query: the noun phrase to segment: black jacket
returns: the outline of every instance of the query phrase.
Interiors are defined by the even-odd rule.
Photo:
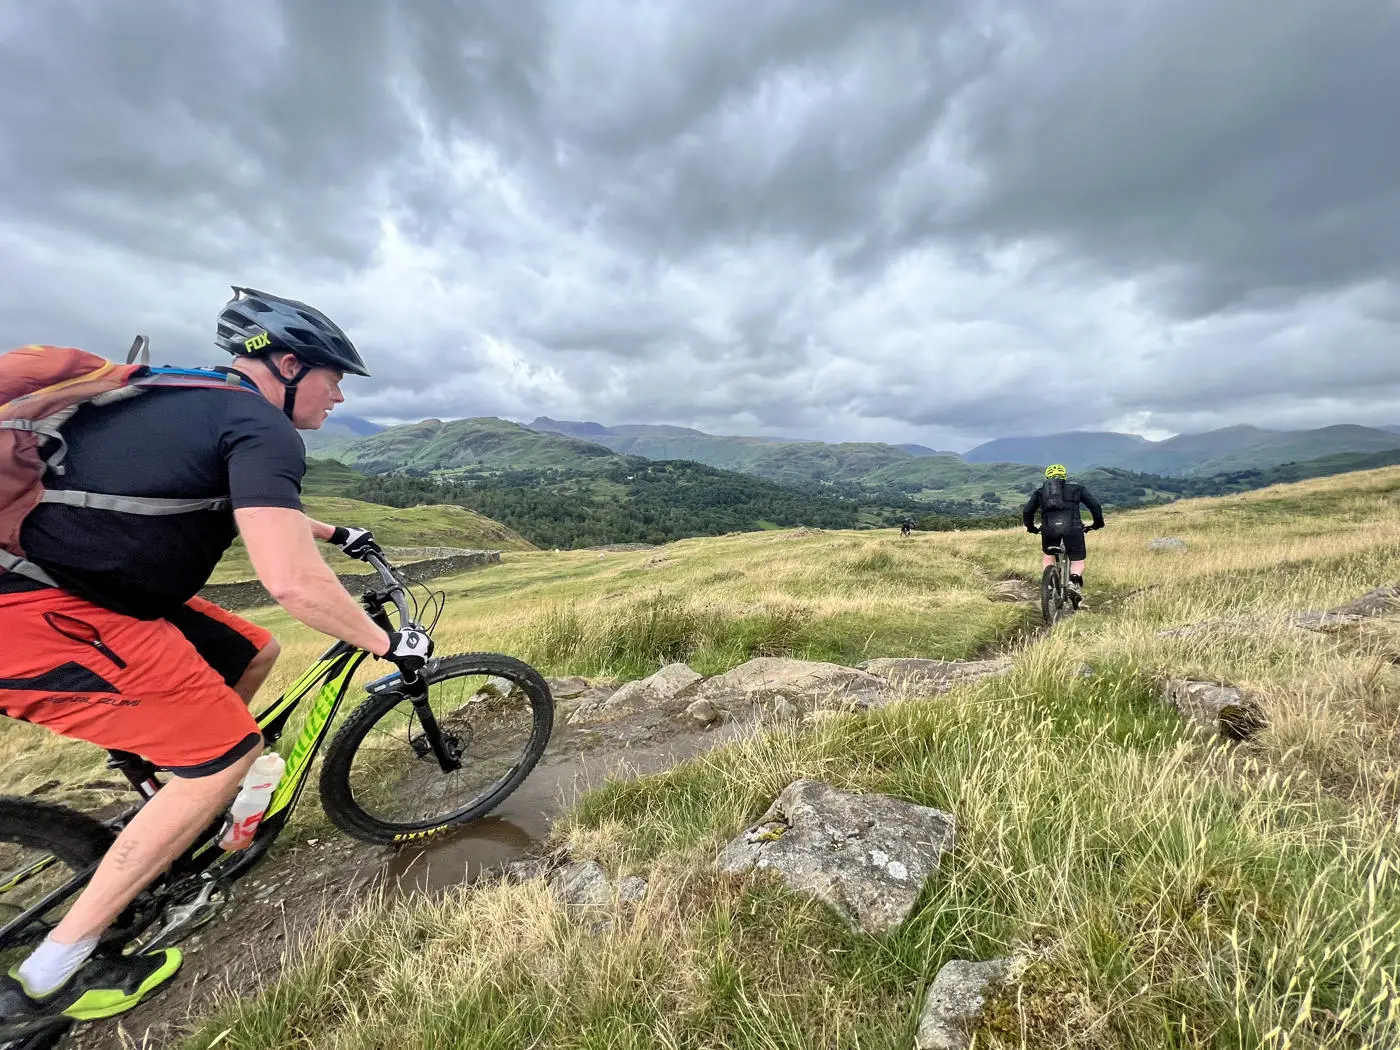
[[[1059,531],[1083,529],[1080,507],[1081,503],[1091,511],[1093,526],[1100,527],[1104,524],[1102,507],[1096,498],[1081,484],[1065,481],[1063,493],[1066,509],[1062,511],[1048,511],[1043,507],[1044,485],[1037,488],[1023,508],[1023,520],[1027,528],[1034,527],[1036,511],[1041,511],[1043,524]]]

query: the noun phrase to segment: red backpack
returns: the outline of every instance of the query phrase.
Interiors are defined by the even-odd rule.
[[[230,505],[227,497],[187,499],[125,496],[69,490],[47,490],[42,481],[48,472],[63,475],[67,448],[61,430],[82,405],[104,405],[139,395],[152,386],[254,390],[237,372],[149,366],[148,342],[143,335],[135,341],[124,365],[76,348],[32,344],[0,354],[0,572],[12,571],[49,586],[57,585],[45,570],[25,559],[19,536],[25,517],[42,502],[137,514],[165,515],[224,509]]]

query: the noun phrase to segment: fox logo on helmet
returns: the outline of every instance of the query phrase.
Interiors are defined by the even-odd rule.
[[[244,348],[249,353],[255,353],[267,348],[270,344],[270,338],[268,332],[262,332],[244,340]]]

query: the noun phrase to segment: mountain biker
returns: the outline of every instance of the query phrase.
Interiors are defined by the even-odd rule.
[[[1061,464],[1053,464],[1045,470],[1045,482],[1034,491],[1023,509],[1023,521],[1028,532],[1042,535],[1043,565],[1047,567],[1054,564],[1054,556],[1049,553],[1050,548],[1063,541],[1066,552],[1070,559],[1070,590],[1072,599],[1077,606],[1083,595],[1083,574],[1087,557],[1084,526],[1079,505],[1087,506],[1092,516],[1091,530],[1101,529],[1105,525],[1101,504],[1084,486],[1068,481],[1067,468]],[[1035,513],[1040,510],[1042,524],[1040,528],[1035,527]]]
[[[229,389],[146,390],[139,396],[98,407],[82,407],[63,428],[68,447],[63,475],[46,475],[44,487],[139,497],[229,497],[229,508],[148,517],[51,502],[40,504],[23,519],[23,553],[56,587],[11,570],[0,573],[0,713],[106,748],[135,752],[172,775],[123,829],[66,915],[24,962],[0,978],[0,1042],[69,1019],[103,1018],[128,1010],[173,976],[182,961],[178,949],[131,955],[96,950],[103,930],[225,809],[264,743],[247,705],[274,665],[279,647],[269,632],[196,597],[237,533],[243,539],[258,578],[279,606],[306,625],[415,671],[433,651],[430,638],[407,629],[386,634],[351,596],[317,552],[314,540],[329,541],[354,558],[380,551],[369,531],[312,521],[302,510],[300,491],[307,460],[298,430],[317,430],[342,397],[338,387],[345,374],[369,376],[357,349],[335,323],[305,304],[237,286],[217,320],[215,344],[233,356]]]
[[[915,523],[912,517],[906,517],[901,521],[901,536],[909,536],[915,525]]]

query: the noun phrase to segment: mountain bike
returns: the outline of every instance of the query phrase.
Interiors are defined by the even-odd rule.
[[[1081,600],[1073,594],[1070,585],[1070,571],[1072,563],[1065,546],[1064,537],[1044,552],[1054,556],[1054,564],[1043,569],[1040,593],[1042,614],[1045,623],[1052,626],[1060,620],[1077,611]],[[1085,531],[1094,531],[1095,526],[1090,526]]]
[[[326,815],[343,832],[371,845],[412,843],[480,818],[505,800],[525,779],[542,756],[552,732],[554,713],[551,690],[537,671],[519,660],[497,653],[468,653],[431,659],[411,680],[397,670],[366,683],[367,698],[346,718],[330,742],[319,774],[318,791]],[[312,701],[286,757],[285,769],[250,845],[240,851],[224,851],[219,846],[227,816],[216,819],[161,877],[143,891],[104,934],[98,951],[151,950],[167,947],[214,917],[228,898],[228,888],[257,865],[286,826],[355,673],[370,653],[337,641],[256,718],[267,747],[275,748],[300,703]],[[139,797],[133,804],[106,820],[30,798],[0,799],[0,973],[16,964],[57,924],[70,900],[85,886],[116,835],[161,787],[156,768],[136,754],[109,750],[108,767],[121,772]],[[429,634],[445,609],[445,595],[428,591],[422,603],[383,556],[372,552],[364,558],[378,572],[379,582],[361,596],[366,612],[386,631],[395,629],[388,610],[395,609],[398,624],[421,625],[420,614],[436,605]],[[0,1050],[38,1050],[68,1026],[66,1020],[32,1036],[0,1043]]]
[[[1045,552],[1054,555],[1054,564],[1043,569],[1040,593],[1042,615],[1046,624],[1052,626],[1065,616],[1073,612],[1075,604],[1069,590],[1070,561],[1062,539]]]

